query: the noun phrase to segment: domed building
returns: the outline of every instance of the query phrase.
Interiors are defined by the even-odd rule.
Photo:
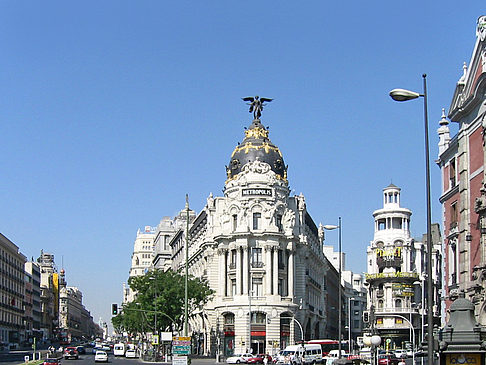
[[[287,176],[287,167],[280,149],[269,140],[269,131],[261,124],[259,112],[245,132],[244,141],[235,147],[226,170],[226,178],[223,196],[208,195],[206,206],[191,223],[189,246],[189,274],[207,279],[210,286],[215,292],[213,299],[197,313],[192,313],[189,319],[189,331],[196,342],[194,351],[212,356],[246,352],[275,354],[278,350],[303,338],[337,338],[337,323],[331,332],[326,319],[327,271],[333,269],[321,250],[323,237],[307,210],[304,195],[291,196]],[[172,269],[181,270],[185,264],[185,250],[181,249],[185,242],[179,234],[171,240],[172,254]]]

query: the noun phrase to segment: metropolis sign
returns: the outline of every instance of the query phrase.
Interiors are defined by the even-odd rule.
[[[264,188],[244,188],[246,189],[242,189],[242,196],[272,196],[272,189]]]

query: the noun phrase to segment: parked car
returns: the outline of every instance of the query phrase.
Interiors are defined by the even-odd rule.
[[[272,360],[272,358],[270,355],[262,354],[257,354],[247,360],[247,363],[250,364],[263,364],[264,357],[267,356],[269,364]]]
[[[85,346],[77,346],[76,348],[79,354],[85,354],[86,352],[85,348],[83,347]]]
[[[104,351],[102,347],[100,346],[102,345],[97,345],[92,349],[92,353],[95,354],[96,354],[97,351]]]
[[[252,355],[248,353],[244,354],[235,354],[227,358],[226,361],[228,364],[232,364],[247,363],[249,359],[253,357],[253,355]]]
[[[127,349],[125,353],[125,357],[128,358],[138,358],[137,353],[135,349]]]
[[[108,362],[108,353],[107,355],[106,351],[100,350],[98,350],[95,355],[95,362]]]
[[[61,361],[59,359],[55,358],[46,358],[43,363],[43,365],[60,365],[61,363]]]
[[[407,358],[407,351],[404,349],[396,349],[393,354],[394,354],[395,357],[399,359],[402,358]]]
[[[78,351],[77,351],[76,347],[71,347],[71,346],[65,348],[64,353],[63,355],[64,359],[76,359],[76,361],[79,357]]]

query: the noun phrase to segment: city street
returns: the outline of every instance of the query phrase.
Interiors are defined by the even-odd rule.
[[[19,351],[20,352],[15,352],[0,354],[0,363],[3,365],[18,365],[24,363],[23,359],[29,352]],[[109,356],[109,364],[114,365],[156,364],[172,364],[170,363],[158,362],[156,363],[143,361],[142,359],[127,359],[124,357],[116,357],[111,354]],[[63,359],[61,360],[63,365],[94,365],[94,355],[90,354],[80,355],[79,360],[67,360]],[[191,361],[191,365],[207,365],[216,363],[214,358],[193,358]],[[32,353],[30,352],[30,358],[32,358]],[[100,362],[95,364],[101,364]]]

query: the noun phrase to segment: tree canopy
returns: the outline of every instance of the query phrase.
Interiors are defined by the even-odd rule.
[[[166,271],[155,269],[142,276],[131,277],[128,282],[131,289],[136,292],[135,301],[124,304],[120,313],[111,319],[116,332],[126,331],[131,334],[147,332],[157,332],[168,329],[175,330],[181,330],[184,319],[185,287],[185,276],[170,270]],[[214,293],[205,280],[188,276],[188,313],[191,313],[209,301]]]

